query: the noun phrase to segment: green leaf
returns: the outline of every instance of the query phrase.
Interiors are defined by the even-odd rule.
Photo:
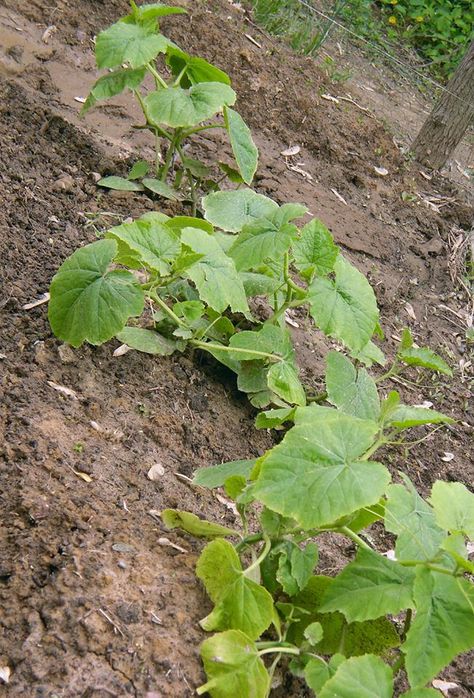
[[[193,479],[194,484],[212,489],[223,486],[225,482],[229,477],[236,476],[243,476],[248,479],[255,464],[255,460],[236,460],[209,467],[200,468],[195,471]]]
[[[235,354],[235,358],[239,358],[242,361],[252,361],[256,359],[255,352],[262,352],[267,353],[276,357],[280,356],[285,359],[290,360],[294,359],[294,351],[289,331],[273,325],[264,325],[261,330],[255,331],[244,330],[235,334],[231,339],[228,347],[242,350]],[[246,349],[248,353],[241,351]]]
[[[421,498],[408,478],[405,478],[405,486],[399,484],[391,485],[387,491],[387,501],[385,509],[385,526],[388,531],[397,535],[395,551],[397,560],[430,560],[437,554],[445,533],[436,523],[434,510]]]
[[[143,80],[146,72],[145,68],[131,69],[119,69],[98,79],[93,86],[81,110],[81,115],[83,115],[100,100],[108,99],[121,93],[127,88],[132,90],[137,89]]]
[[[243,282],[247,297],[253,297],[259,295],[270,295],[282,284],[280,279],[263,274],[251,272],[240,272],[240,276]]]
[[[458,532],[466,535],[469,539],[474,540],[474,494],[467,489],[462,483],[456,482],[444,482],[439,480],[434,483],[431,493],[430,502],[433,507],[437,523],[444,529],[454,533]]]
[[[350,352],[351,357],[359,361],[369,367],[374,363],[384,366],[386,363],[386,357],[380,348],[373,342],[370,340],[361,350],[354,350]]]
[[[194,177],[200,179],[204,179],[209,176],[210,172],[210,168],[201,161],[197,159],[183,156],[181,156],[181,162],[184,169],[189,170]]]
[[[338,255],[338,248],[334,243],[332,235],[323,223],[317,219],[313,219],[302,228],[301,237],[293,244],[293,251],[296,268],[306,277],[310,277],[315,273],[323,277],[333,271],[335,262]]]
[[[383,499],[376,504],[368,508],[363,508],[359,510],[353,515],[343,524],[345,525],[354,532],[357,533],[366,528],[376,521],[383,519],[385,511],[385,500]]]
[[[138,179],[145,176],[149,170],[149,163],[144,160],[140,160],[135,162],[130,171],[127,178],[129,180],[133,180]]]
[[[308,297],[311,309],[311,314],[315,322],[325,334],[343,342],[352,350],[360,350],[367,344],[374,332],[378,318],[378,308],[373,290],[365,277],[353,266],[339,254],[334,266],[335,276],[335,281],[327,278],[315,278],[309,288]]]
[[[146,178],[142,180],[142,183],[145,188],[162,197],[170,200],[177,201],[182,200],[182,195],[172,187],[165,182],[155,178]]]
[[[392,698],[393,690],[393,677],[391,668],[375,655],[366,655],[359,657],[353,657],[340,664],[333,677],[326,682],[319,694],[319,698]]]
[[[278,209],[278,205],[266,196],[257,193],[250,189],[217,192],[210,194],[203,198],[202,202],[205,218],[214,225],[228,232],[237,232],[242,230],[243,226],[255,220],[269,215]]]
[[[233,312],[241,312],[246,315],[249,310],[242,282],[235,268],[234,262],[224,253],[215,239],[201,229],[193,228],[185,228],[182,232],[182,242],[188,246],[195,252],[204,255],[201,259],[186,270],[186,274],[195,284],[202,300],[215,310],[222,313],[229,306]]]
[[[146,353],[165,356],[173,354],[177,348],[176,343],[153,330],[149,330],[135,327],[126,327],[115,335],[117,339],[131,348]]]
[[[386,421],[387,424],[401,429],[405,429],[410,427],[427,424],[450,423],[454,422],[454,420],[440,412],[426,408],[401,405],[394,410]]]
[[[365,369],[356,370],[350,360],[340,353],[331,350],[326,356],[326,387],[328,395],[328,401],[344,412],[362,418],[376,421],[380,414],[380,402],[375,382],[369,375]]]
[[[201,318],[205,311],[205,305],[199,301],[185,301],[173,304],[173,312],[179,317],[185,319],[187,323],[193,323]]]
[[[163,275],[169,274],[170,265],[177,257],[180,251],[180,245],[177,235],[162,223],[139,219],[131,223],[125,223],[112,228],[107,232],[106,237],[117,241],[119,254],[117,261],[121,262],[130,256],[140,260],[142,265]]]
[[[269,217],[262,218],[246,224],[229,250],[229,255],[233,258],[238,270],[243,271],[257,268],[267,260],[281,260],[290,247],[297,234],[297,227],[290,223],[280,224],[273,222],[271,213]]]
[[[400,360],[409,365],[427,368],[447,375],[452,376],[452,370],[448,365],[441,357],[431,350],[427,348],[417,348],[411,347],[400,351],[399,350],[398,356]]]
[[[228,528],[223,526],[200,518],[189,512],[172,509],[166,509],[161,512],[160,516],[166,526],[170,529],[179,528],[195,536],[209,538],[232,536],[239,535],[237,531]]]
[[[109,177],[102,178],[97,182],[98,186],[102,186],[103,187],[121,191],[143,191],[143,187],[142,184],[132,181],[128,179],[117,176],[107,176]]]
[[[232,630],[215,635],[204,641],[201,647],[201,655],[208,680],[206,684],[197,689],[197,694],[201,695],[208,692],[211,698],[237,698],[237,696],[250,696],[254,698],[266,698],[270,685],[270,678],[253,642],[240,631]]]
[[[124,20],[129,20],[145,22],[160,17],[175,14],[182,14],[186,13],[186,10],[180,7],[163,5],[164,4],[158,3],[144,4],[137,7],[135,3],[132,3],[134,10],[133,14],[127,16]]]
[[[222,172],[226,174],[227,178],[232,182],[238,184],[245,183],[241,175],[237,169],[231,166],[224,162],[218,162],[217,164]]]
[[[276,577],[286,594],[293,596],[303,590],[308,583],[318,559],[318,549],[315,543],[309,542],[303,550],[297,545],[291,541],[287,541],[279,552],[278,563],[278,567]]]
[[[224,83],[206,82],[191,86],[188,90],[180,87],[172,87],[152,92],[144,99],[147,116],[151,123],[159,125],[164,124],[173,128],[192,127],[210,118],[227,106],[233,104],[236,99],[236,95],[232,88]]]
[[[172,230],[180,234],[184,228],[188,227],[201,229],[211,235],[214,231],[212,225],[206,221],[202,219],[189,216],[175,216],[166,221],[166,226]]]
[[[454,534],[447,536],[442,543],[442,549],[446,551],[456,564],[456,566],[474,574],[474,562],[471,562],[468,558],[469,553],[466,545],[464,535],[460,533],[454,533]]]
[[[268,507],[283,515],[294,517],[304,529],[309,529],[329,525],[341,517],[356,511],[362,507],[377,503],[391,480],[386,468],[380,464],[359,459],[373,443],[378,427],[372,422],[358,419],[334,410],[313,407],[307,420],[292,428],[280,443],[260,459],[260,472],[254,486],[254,496]]]
[[[261,412],[257,416],[255,424],[257,429],[268,429],[280,426],[286,422],[293,420],[294,412],[294,408],[282,408]]]
[[[172,72],[175,77],[179,76],[185,67],[186,70],[180,81],[180,86],[187,87],[194,84],[206,82],[219,82],[227,85],[231,84],[230,78],[226,73],[202,58],[191,56],[175,46],[169,46],[167,50],[166,61]]]
[[[239,113],[227,107],[224,111],[225,124],[228,132],[233,153],[240,172],[245,183],[250,185],[252,181],[258,165],[258,150],[252,138],[251,131]]]
[[[306,666],[304,671],[304,675],[309,687],[318,695],[324,685],[335,673],[340,664],[345,661],[345,656],[338,654],[332,656],[328,664],[323,659],[311,657]]]
[[[318,622],[314,622],[307,626],[304,632],[304,636],[307,641],[312,645],[317,645],[321,640],[323,636],[323,630],[322,625]]]
[[[124,63],[128,63],[131,68],[140,68],[150,62],[160,53],[164,53],[170,43],[168,39],[162,35],[156,33],[156,22],[154,21],[138,24],[119,21],[98,35],[96,39],[95,49],[97,66],[101,68],[114,68],[120,66]]]
[[[396,615],[399,611],[409,608],[413,608],[413,585],[415,574],[412,570],[386,558],[379,554],[360,548],[355,561],[346,566],[329,587],[323,597],[320,612],[338,611],[344,614],[346,620],[350,622],[374,619],[389,614]]]
[[[108,270],[117,252],[117,243],[112,240],[100,240],[75,251],[60,267],[51,283],[48,316],[54,334],[60,339],[77,348],[85,341],[98,346],[113,337],[122,329],[129,318],[140,315],[144,306],[144,293],[132,274],[122,270]]]
[[[282,361],[272,365],[267,372],[267,383],[269,388],[277,395],[291,405],[306,405],[306,393],[299,379],[298,369],[292,362]]]
[[[240,560],[234,548],[227,540],[217,539],[208,544],[204,549],[197,563],[196,574],[202,580],[211,599],[215,604],[215,608],[206,618],[201,621],[201,626],[207,631],[233,629],[243,631],[250,639],[257,639],[271,624],[273,617],[273,599],[266,589],[244,575],[241,565]]]
[[[415,593],[416,616],[408,632],[406,641],[401,647],[406,656],[405,665],[410,683],[413,687],[422,687],[435,676],[459,653],[471,649],[474,645],[474,585],[466,579],[433,572],[422,568],[418,570],[414,589]]]

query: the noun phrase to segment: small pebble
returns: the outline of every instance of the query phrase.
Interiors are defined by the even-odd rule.
[[[127,567],[127,563],[123,560],[121,559],[117,562],[117,566],[122,569],[126,569]]]

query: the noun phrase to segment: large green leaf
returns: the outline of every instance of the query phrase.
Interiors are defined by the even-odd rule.
[[[385,509],[385,526],[388,531],[397,535],[397,540],[395,549],[397,560],[431,560],[438,551],[442,541],[446,534],[436,523],[434,510],[420,496],[408,478],[405,478],[405,486],[398,484],[391,485],[387,491],[387,501]]]
[[[141,24],[119,21],[97,35],[95,48],[97,67],[102,68],[115,68],[127,62],[131,68],[140,68],[150,62],[160,53],[164,53],[170,43],[168,39],[162,35],[156,33],[156,21],[152,20]]]
[[[196,285],[201,299],[216,311],[222,312],[229,306],[233,312],[240,312],[247,314],[249,310],[244,288],[233,261],[223,251],[216,240],[211,236],[201,229],[193,228],[184,228],[181,237],[183,243],[190,247],[193,252],[203,255],[201,259],[188,268],[185,273]]]
[[[389,614],[396,615],[399,611],[413,607],[413,585],[415,574],[412,570],[404,567],[398,563],[390,560],[379,554],[360,548],[355,561],[346,566],[329,587],[323,597],[320,612],[341,611],[349,622],[373,619]]]
[[[117,339],[131,348],[142,352],[154,355],[171,355],[176,351],[177,347],[176,343],[153,330],[144,329],[136,327],[124,327],[116,336]]]
[[[389,425],[402,429],[426,424],[452,423],[454,420],[440,412],[426,408],[400,405],[390,415],[386,422]]]
[[[254,643],[240,631],[231,630],[218,634],[204,641],[201,647],[201,655],[208,680],[206,684],[197,689],[197,695],[208,693],[213,698],[235,698],[239,697],[266,698],[270,685],[270,678],[263,662],[260,658]]]
[[[100,240],[75,251],[60,267],[51,283],[48,316],[54,334],[60,339],[78,348],[84,341],[97,345],[105,342],[115,336],[124,326],[130,317],[140,315],[144,306],[144,294],[136,280],[130,272],[119,270],[108,270],[117,252],[117,243],[112,240]]]
[[[313,219],[302,228],[301,235],[299,239],[293,244],[293,251],[296,268],[306,277],[310,277],[315,273],[322,276],[329,274],[333,269],[338,253],[338,248],[335,244],[331,234],[324,224],[317,219]]]
[[[171,529],[179,528],[197,537],[213,538],[217,537],[234,536],[239,535],[237,531],[209,521],[200,518],[190,512],[173,509],[166,509],[161,512],[160,516],[166,526]]]
[[[125,261],[130,255],[140,260],[142,265],[165,276],[170,270],[170,264],[177,258],[181,247],[178,235],[163,223],[139,219],[131,223],[125,223],[110,229],[106,235],[107,238],[112,238],[117,241],[119,248],[119,254],[118,261]]]
[[[293,596],[303,590],[308,583],[318,559],[318,549],[315,543],[309,542],[303,550],[297,545],[290,541],[286,541],[280,547],[278,551],[278,568],[275,576],[286,594]]]
[[[205,82],[220,82],[229,85],[231,84],[230,78],[226,73],[207,61],[200,57],[193,57],[175,46],[170,46],[167,51],[166,56],[166,61],[172,72],[175,77],[181,75],[180,86],[185,87],[195,84]]]
[[[224,463],[214,466],[200,468],[195,471],[193,480],[194,484],[209,488],[214,488],[223,486],[225,482],[229,477],[236,476],[243,476],[248,478],[255,465],[255,460],[237,460]]]
[[[196,84],[187,89],[172,87],[152,92],[144,100],[149,121],[158,125],[164,124],[174,128],[183,127],[192,127],[210,118],[227,106],[233,104],[237,96],[231,87],[223,83],[209,82]]]
[[[202,580],[211,599],[216,606],[209,615],[201,621],[201,626],[207,631],[233,629],[243,631],[250,639],[256,639],[268,628],[272,621],[274,612],[273,599],[266,589],[247,577],[242,569],[240,560],[233,546],[227,541],[223,539],[217,539],[208,544],[204,549],[197,563],[196,574]]]
[[[474,585],[466,579],[429,571],[426,567],[418,570],[414,589],[415,595],[416,615],[408,632],[407,637],[402,649],[406,656],[405,665],[410,684],[415,687],[422,687],[429,681],[459,653],[471,649],[474,645]]]
[[[472,540],[474,540],[474,494],[467,489],[462,483],[456,482],[450,482],[436,481],[433,485],[430,498],[430,502],[433,507],[437,523],[444,529],[454,533],[458,532],[462,533]]]
[[[252,190],[243,188],[238,190],[217,192],[205,196],[202,201],[205,218],[214,225],[228,232],[237,232],[242,230],[243,226],[257,219],[269,216],[278,209],[278,204],[264,195],[258,194]]]
[[[239,170],[245,183],[250,185],[252,181],[258,165],[258,150],[252,138],[251,131],[239,113],[227,107],[225,107],[224,114],[226,127],[228,132],[233,153]]]
[[[145,75],[145,68],[140,68],[136,69],[119,69],[98,79],[93,86],[81,110],[81,114],[84,114],[100,100],[106,99],[119,94],[126,88],[133,90],[137,88],[143,80]]]
[[[132,0],[131,4],[133,9],[132,13],[125,18],[124,21],[144,22],[161,17],[176,14],[183,14],[187,12],[184,8],[173,6],[168,6],[161,3],[148,3],[138,6]]]
[[[262,218],[246,224],[229,250],[229,255],[234,259],[237,269],[244,271],[258,267],[267,260],[282,260],[284,254],[290,247],[297,234],[297,227],[290,223],[284,223],[280,225],[273,220],[271,213],[269,217]]]
[[[315,322],[325,334],[341,341],[352,350],[361,350],[371,338],[375,330],[378,318],[378,308],[373,290],[364,275],[339,254],[334,265],[335,277],[334,281],[328,278],[315,278],[309,288],[308,298],[311,306],[311,314]]]
[[[378,420],[380,413],[380,402],[376,385],[365,369],[356,370],[351,361],[339,352],[331,351],[326,356],[326,387],[328,395],[328,401],[342,411],[364,419]]]
[[[324,685],[335,673],[340,664],[346,660],[344,656],[336,653],[327,664],[323,659],[319,658],[311,657],[305,666],[304,673],[305,679],[308,685],[315,693],[318,696]]]
[[[288,432],[282,442],[261,458],[258,477],[254,485],[254,495],[268,507],[283,515],[295,518],[303,528],[308,529],[329,525],[341,517],[352,513],[361,508],[378,502],[391,479],[388,470],[381,464],[359,459],[373,443],[378,428],[373,422],[359,419],[335,410],[314,407],[302,409],[309,417]]]
[[[270,366],[267,373],[267,383],[270,390],[291,405],[306,405],[306,394],[299,378],[297,366],[291,361],[281,361]]]
[[[340,664],[335,673],[324,685],[320,693],[318,694],[319,698],[392,698],[393,688],[393,675],[390,667],[375,655],[365,655],[360,657],[353,657]]]

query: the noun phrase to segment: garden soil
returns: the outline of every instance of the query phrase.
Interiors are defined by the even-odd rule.
[[[165,530],[156,513],[172,506],[233,526],[235,514],[223,496],[193,487],[188,481],[196,468],[228,460],[258,457],[278,439],[278,433],[254,429],[255,413],[229,373],[198,353],[157,359],[133,352],[114,358],[117,342],[74,350],[56,341],[48,325],[46,304],[24,308],[44,295],[58,266],[77,246],[91,241],[106,226],[153,209],[174,213],[168,203],[139,194],[106,192],[96,188],[97,175],[122,174],[137,157],[153,155],[145,132],[132,128],[141,121],[128,96],[121,97],[79,119],[80,102],[95,78],[92,37],[128,10],[126,0],[0,0],[0,24],[0,606],[0,696],[33,698],[190,697],[203,680],[198,648],[205,635],[197,624],[211,607],[193,569],[202,545],[183,533]],[[409,325],[417,341],[437,349],[454,368],[454,380],[427,376],[404,387],[393,383],[413,405],[427,400],[457,419],[453,427],[440,429],[415,449],[386,453],[390,468],[407,472],[425,495],[436,478],[472,483],[469,377],[473,374],[465,339],[469,302],[460,280],[472,210],[465,192],[436,175],[429,181],[397,148],[389,131],[374,116],[346,101],[333,102],[321,95],[343,96],[344,88],[329,83],[312,61],[297,57],[258,31],[242,8],[225,0],[187,3],[188,17],[163,21],[163,30],[186,49],[206,57],[230,73],[239,97],[238,108],[252,128],[262,156],[255,188],[280,202],[300,201],[325,222],[346,255],[371,278],[380,305],[389,356],[403,327]],[[301,314],[293,316],[295,338],[304,382],[320,390],[326,344]],[[346,541],[334,535],[322,545],[321,570],[334,573],[354,552]],[[474,695],[469,657],[463,656],[442,674],[460,686],[450,696]],[[214,135],[197,140],[191,152],[208,159],[229,159],[229,145]],[[283,698],[310,695],[288,675],[280,674],[273,695]],[[300,153],[284,157],[282,151],[298,144]],[[380,177],[374,167],[385,167],[389,174]],[[378,543],[387,550],[392,543],[381,538]]]

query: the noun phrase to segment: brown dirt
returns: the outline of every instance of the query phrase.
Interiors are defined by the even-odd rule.
[[[195,354],[157,360],[133,352],[113,359],[111,345],[66,352],[51,335],[44,304],[26,312],[21,307],[45,292],[58,265],[81,243],[95,239],[84,213],[107,211],[121,219],[158,206],[144,196],[98,192],[91,174],[119,172],[135,153],[150,153],[146,137],[130,128],[138,116],[125,96],[95,110],[85,121],[78,118],[77,96],[84,96],[94,77],[91,37],[127,10],[125,0],[69,2],[65,0],[3,0],[0,10],[0,199],[1,319],[0,490],[2,525],[0,529],[0,664],[12,670],[9,686],[0,687],[0,696],[89,698],[112,696],[191,696],[203,678],[197,649],[204,636],[197,623],[210,606],[192,571],[201,546],[188,536],[166,531],[151,511],[174,506],[232,524],[235,517],[214,495],[192,489],[179,474],[189,477],[197,467],[235,458],[254,457],[272,445],[272,434],[253,429],[254,412],[226,372]],[[318,95],[329,87],[313,62],[295,57],[244,22],[244,13],[224,0],[188,3],[189,19],[170,18],[165,25],[170,37],[229,71],[239,95],[238,107],[252,127],[262,154],[256,188],[280,201],[302,201],[330,227],[342,248],[373,280],[380,305],[390,353],[394,335],[409,324],[417,339],[442,352],[456,369],[453,382],[427,378],[407,390],[405,398],[416,405],[426,399],[460,421],[451,429],[441,429],[417,450],[389,454],[391,465],[409,472],[424,493],[436,477],[472,482],[468,405],[470,364],[464,339],[467,318],[465,293],[450,279],[452,242],[471,226],[472,211],[449,181],[436,177],[429,183],[401,154],[382,125],[348,103],[330,103]],[[295,336],[305,381],[318,385],[324,342],[302,319]],[[473,695],[468,659],[460,658],[444,674],[462,685],[456,695]],[[323,552],[324,568],[336,569],[349,553],[341,541],[328,540]],[[422,202],[402,203],[402,190],[445,197],[438,213]],[[202,138],[197,148],[210,157],[229,153],[224,142]],[[303,696],[303,691],[284,679],[279,696]],[[147,480],[147,470],[160,462],[165,471],[158,483]],[[279,152],[298,143],[302,153],[290,163]],[[47,381],[74,389],[77,399],[60,395]],[[385,179],[377,176],[373,165],[382,165],[390,171]],[[187,552],[159,544],[164,535]],[[46,44],[41,38],[47,26],[57,27]],[[445,450],[456,454],[450,464],[440,460]],[[66,192],[56,182],[66,174],[70,179]],[[312,179],[287,167],[297,163]],[[244,34],[252,34],[263,48],[251,44]],[[407,313],[406,302],[412,305],[416,320]]]

